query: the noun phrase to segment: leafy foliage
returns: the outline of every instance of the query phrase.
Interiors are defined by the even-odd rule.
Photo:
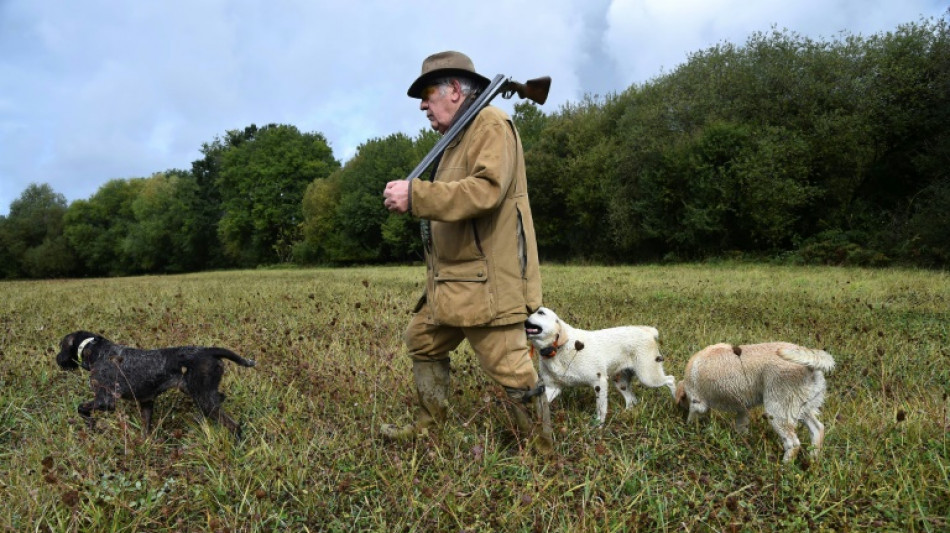
[[[125,238],[135,224],[135,217],[132,205],[139,193],[145,185],[145,178],[137,178],[129,180],[112,179],[104,185],[88,200],[79,200],[72,203],[65,214],[65,234],[70,244],[76,252],[86,274],[101,276],[117,275],[135,272],[134,263],[129,255],[122,250]]]
[[[687,63],[670,74],[617,95],[564,108],[551,117],[527,157],[532,191],[543,190],[543,199],[533,194],[541,251],[547,257],[631,261],[658,258],[706,258],[734,252],[771,256],[791,251],[819,233],[833,229],[866,233],[869,252],[878,259],[945,264],[921,225],[908,223],[919,211],[945,206],[941,183],[946,180],[950,50],[947,20],[934,20],[900,26],[896,32],[865,39],[849,36],[835,42],[818,42],[784,31],[753,35],[743,47],[725,43],[693,54]],[[937,232],[950,233],[939,216]]]
[[[179,272],[191,270],[198,266],[196,262],[194,242],[198,237],[192,218],[195,212],[190,208],[197,203],[198,189],[196,182],[189,173],[174,170],[157,174],[145,180],[142,189],[132,202],[132,211],[135,223],[130,229],[122,244],[122,252],[130,257],[135,272]]]
[[[303,221],[302,206],[303,193],[312,180],[326,178],[339,164],[332,156],[332,152],[321,134],[301,134],[294,126],[270,125],[255,131],[253,135],[223,153],[216,186],[222,197],[221,207],[224,213],[218,224],[218,232],[226,254],[244,267],[290,260],[292,244],[298,240],[298,226]]]
[[[65,276],[75,271],[75,258],[63,234],[63,218],[67,208],[64,196],[54,192],[48,184],[31,184],[11,205],[8,217],[0,217],[0,272],[6,277],[19,277],[23,276],[37,278]]]
[[[950,175],[950,21],[946,17],[899,25],[894,31],[865,37],[844,34],[833,40],[813,40],[785,30],[755,33],[743,44],[723,43],[698,51],[673,72],[603,97],[586,96],[548,115],[531,102],[517,102],[513,116],[525,149],[530,194],[540,254],[544,260],[619,263],[710,259],[740,256],[804,263],[946,267],[950,264]],[[32,185],[9,216],[0,218],[0,276],[5,278],[119,275],[144,272],[176,272],[282,263],[333,264],[405,262],[422,257],[416,219],[386,212],[379,197],[387,181],[403,179],[435,143],[438,135],[426,129],[413,138],[400,133],[365,142],[342,168],[320,133],[300,133],[293,125],[251,125],[201,145],[202,156],[189,169],[108,182],[91,198],[65,207],[47,185]]]
[[[314,182],[309,187],[304,199],[305,219],[303,225],[305,246],[301,252],[310,254],[310,261],[339,264],[401,260],[414,255],[421,255],[421,243],[418,237],[418,227],[409,216],[391,214],[384,208],[381,196],[387,182],[404,179],[435,143],[435,134],[422,132],[415,140],[403,134],[395,134],[382,139],[373,139],[361,145],[356,154],[346,165],[327,180]]]

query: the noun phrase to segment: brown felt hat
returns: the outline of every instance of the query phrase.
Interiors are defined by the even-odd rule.
[[[407,92],[408,96],[415,98],[421,98],[422,90],[435,80],[441,78],[457,76],[468,78],[483,88],[490,84],[490,80],[476,72],[472,61],[467,55],[454,51],[446,51],[431,55],[423,61],[421,75],[412,83]]]

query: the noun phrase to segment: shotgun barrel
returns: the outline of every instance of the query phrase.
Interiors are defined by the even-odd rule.
[[[550,87],[551,77],[543,77],[529,80],[522,84],[500,74],[494,77],[490,84],[477,95],[467,106],[463,106],[446,132],[407,177],[407,181],[419,178],[428,167],[437,160],[452,141],[468,126],[478,113],[490,103],[493,98],[501,94],[503,98],[510,99],[515,93],[521,98],[527,98],[541,105],[545,103]]]

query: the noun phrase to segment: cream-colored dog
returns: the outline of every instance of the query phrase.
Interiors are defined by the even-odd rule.
[[[826,390],[824,373],[833,370],[835,362],[826,351],[810,349],[782,341],[758,344],[737,346],[725,343],[708,346],[691,357],[686,366],[684,379],[676,386],[675,401],[689,412],[688,421],[697,421],[707,415],[710,408],[734,412],[736,429],[744,433],[749,423],[749,409],[762,404],[772,426],[782,440],[784,451],[783,461],[787,462],[798,454],[801,444],[797,435],[798,422],[803,420],[810,432],[814,456],[820,451],[824,436],[824,426],[818,419],[819,410],[823,403]]]
[[[554,400],[565,387],[584,385],[592,386],[597,394],[597,421],[602,425],[607,415],[609,379],[612,379],[616,387],[623,395],[628,409],[638,402],[631,388],[631,379],[635,375],[642,384],[648,387],[668,386],[672,395],[675,390],[675,378],[664,373],[658,343],[658,330],[648,326],[627,326],[591,331],[573,328],[562,320],[550,309],[542,307],[530,316],[525,323],[525,329],[529,340],[540,354],[539,373],[544,383],[546,396],[549,402]]]

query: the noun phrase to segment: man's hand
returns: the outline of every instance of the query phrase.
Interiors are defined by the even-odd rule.
[[[406,213],[409,209],[409,181],[405,180],[388,181],[383,194],[385,207],[390,211],[394,211],[400,213]]]

